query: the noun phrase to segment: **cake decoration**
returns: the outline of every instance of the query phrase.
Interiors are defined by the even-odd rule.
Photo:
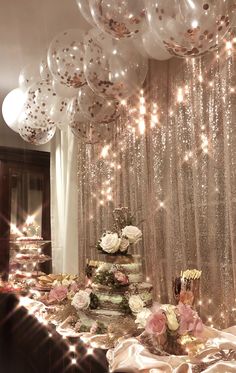
[[[133,217],[125,206],[120,208],[116,208],[113,213],[114,223],[113,232],[108,231],[104,233],[98,242],[97,247],[98,249],[107,254],[114,255],[122,255],[120,254],[126,255],[130,246],[135,244],[139,242],[142,237],[142,232],[138,227],[133,225]]]

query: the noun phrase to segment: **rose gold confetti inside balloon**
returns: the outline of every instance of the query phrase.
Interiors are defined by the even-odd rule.
[[[53,39],[49,47],[48,54],[48,65],[53,77],[53,78],[57,79],[60,83],[68,87],[78,88],[82,86],[86,83],[83,70],[84,58],[83,32],[79,29],[71,29],[62,32]]]
[[[33,126],[30,124],[23,124],[19,125],[19,133],[22,139],[25,141],[34,145],[41,145],[45,144],[51,140],[55,134],[56,128],[57,127],[49,125],[46,127],[42,127],[40,122],[36,125],[35,123]]]
[[[43,144],[49,141],[53,136],[56,130],[56,125],[55,121],[51,118],[50,112],[52,108],[57,102],[57,95],[53,90],[50,82],[45,80],[34,84],[29,88],[26,94],[26,98],[23,110],[19,118],[19,133],[24,140],[33,144],[38,145]]]
[[[81,111],[79,107],[77,99],[72,99],[69,105],[69,125],[73,134],[84,142],[88,144],[96,144],[105,142],[110,141],[113,135],[113,130],[114,122],[108,124],[104,123],[94,123],[88,120],[85,116]]]
[[[78,99],[79,107],[86,118],[92,122],[103,123],[109,123],[113,121],[118,118],[119,114],[119,105],[117,101],[113,100],[106,99],[102,97],[97,95],[89,86],[83,86],[79,91]]]
[[[99,95],[113,99],[121,99],[129,97],[141,87],[145,79],[148,68],[147,59],[145,58],[136,51],[129,42],[124,40],[120,41],[115,40],[99,31],[94,29],[85,37],[85,45],[86,45],[84,70],[87,82],[92,89]]]
[[[104,32],[108,33],[108,34],[117,39],[133,37],[142,31],[146,25],[146,21],[145,14],[146,16],[145,0],[89,0],[90,7],[93,18],[98,27]]]
[[[229,0],[152,0],[148,0],[147,11],[147,16],[151,30],[162,42],[170,54],[180,57],[194,57],[202,55],[209,51],[217,48],[230,28],[232,17],[233,3]]]

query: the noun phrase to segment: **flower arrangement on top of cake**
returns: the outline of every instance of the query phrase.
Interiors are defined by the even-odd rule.
[[[142,232],[137,226],[133,225],[133,217],[125,206],[120,208],[117,208],[113,211],[114,225],[113,231],[106,231],[100,239],[97,246],[98,249],[107,254],[114,255],[123,255],[127,254],[130,245],[133,245],[140,241],[142,237]]]

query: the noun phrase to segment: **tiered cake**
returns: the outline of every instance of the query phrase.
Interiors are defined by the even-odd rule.
[[[90,286],[98,301],[98,309],[90,310],[90,314],[102,316],[103,320],[109,321],[110,316],[116,317],[124,315],[131,315],[139,312],[141,308],[151,306],[152,302],[152,284],[143,282],[143,275],[141,257],[137,255],[118,255],[116,256],[106,256],[103,261],[94,261],[90,260],[87,266],[87,276],[91,282]]]
[[[86,289],[77,293],[73,299],[72,304],[78,311],[80,320],[82,326],[82,330],[87,330],[93,323],[97,322],[105,328],[121,318],[126,318],[134,320],[136,315],[141,311],[152,305],[152,285],[143,281],[142,259],[140,255],[132,255],[128,254],[128,250],[141,239],[142,233],[136,226],[132,225],[132,218],[127,208],[119,208],[114,211],[114,220],[115,222],[113,231],[104,233],[98,243],[97,248],[102,252],[99,256],[99,260],[87,260],[86,275],[87,280]]]

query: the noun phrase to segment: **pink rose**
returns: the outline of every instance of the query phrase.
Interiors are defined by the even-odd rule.
[[[164,313],[160,311],[158,311],[149,316],[146,326],[146,332],[152,334],[161,335],[165,333],[166,329],[166,325],[167,321],[166,317]]]
[[[197,315],[195,319],[194,323],[192,327],[192,332],[195,337],[200,337],[203,331],[203,323],[199,316]]]
[[[203,324],[197,313],[191,308],[191,306],[180,303],[179,304],[178,306],[177,306],[180,318],[180,325],[179,332],[181,335],[185,334],[189,332],[192,332],[194,336],[199,336],[203,330]]]
[[[79,287],[77,283],[75,282],[73,282],[70,286],[70,291],[74,292],[75,294],[79,289]]]
[[[67,296],[68,291],[66,287],[61,285],[62,286],[57,286],[50,291],[49,296],[49,301],[51,302],[55,301],[60,302],[64,300]]]
[[[129,283],[129,281],[128,276],[120,271],[116,271],[115,273],[114,271],[114,276],[117,281],[122,285],[128,285]]]

